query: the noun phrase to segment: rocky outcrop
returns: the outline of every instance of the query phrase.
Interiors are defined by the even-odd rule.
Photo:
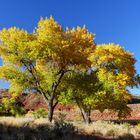
[[[16,99],[16,103],[19,105],[23,106],[23,107],[27,112],[29,111],[33,111],[39,108],[45,108],[47,111],[48,107],[47,104],[43,97],[39,94],[33,93],[28,94],[30,93],[21,93]],[[0,102],[2,102],[2,98],[10,98],[11,96],[12,95],[8,94],[8,89],[0,89]],[[69,111],[73,109],[73,105],[68,105],[64,106],[59,104],[56,108],[57,110],[62,111],[60,110]]]
[[[39,108],[45,108],[47,111],[48,107],[47,104],[43,98],[40,94],[32,93],[29,94],[25,93],[21,93],[17,99],[16,98],[17,104],[18,104],[24,107],[24,108],[27,112],[29,111],[33,111]],[[131,114],[132,115],[126,118],[128,120],[140,120],[140,98],[136,96],[134,96],[132,100],[128,105],[132,110]],[[91,116],[92,120],[118,120],[117,113],[106,110],[102,113],[98,111],[93,111]],[[68,120],[73,119],[77,117],[77,114],[80,114],[78,110],[79,109],[75,109],[75,106],[71,105],[61,105],[59,104],[56,108],[56,110],[65,112],[67,115]],[[3,97],[10,98],[11,96],[12,95],[8,94],[8,89],[0,89],[0,103]],[[71,112],[71,113],[68,112],[72,111]]]

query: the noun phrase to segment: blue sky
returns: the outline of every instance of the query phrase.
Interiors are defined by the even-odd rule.
[[[137,73],[140,73],[140,15],[140,0],[0,0],[0,29],[4,28],[8,28],[12,26],[16,26],[17,27],[22,28],[30,32],[36,27],[39,20],[41,16],[44,17],[48,17],[51,15],[61,24],[65,27],[71,27],[79,25],[79,26],[86,25],[90,32],[96,33],[96,40],[95,40],[97,44],[108,43],[115,43],[119,44],[124,47],[128,51],[133,52],[137,61],[136,66]],[[4,88],[8,87],[8,84],[0,80],[0,88]],[[134,89],[130,91],[136,94],[140,93],[140,89]]]

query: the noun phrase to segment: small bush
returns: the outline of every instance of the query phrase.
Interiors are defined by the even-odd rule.
[[[43,108],[39,108],[39,109],[33,112],[33,115],[35,119],[42,118],[46,118],[48,114],[46,110]]]
[[[71,123],[64,122],[60,122],[56,121],[53,126],[52,129],[53,132],[58,136],[64,136],[70,134],[71,135],[75,133],[76,131],[77,133],[77,130],[75,126]]]
[[[64,122],[66,119],[66,114],[61,112],[58,114],[58,118],[57,121],[60,122]]]
[[[139,122],[136,126],[139,130],[140,128],[140,124]]]
[[[20,106],[17,104],[13,104],[15,103],[9,105],[1,104],[0,105],[0,116],[17,116],[15,117],[19,116],[23,116],[25,113],[25,112],[24,108]]]
[[[124,128],[130,128],[131,127],[130,123],[125,123],[121,124]]]
[[[10,111],[10,112],[13,116],[20,117],[24,115],[25,114],[25,110],[21,107],[20,106],[17,106],[13,107]]]
[[[116,130],[112,129],[111,129],[107,131],[105,135],[106,136],[111,136],[115,137],[115,136],[117,132]]]
[[[62,113],[61,112],[58,116],[58,119],[55,121],[53,126],[52,127],[52,131],[55,136],[59,137],[63,137],[69,135],[70,135],[70,136],[75,134],[78,130],[72,123],[69,123],[65,122],[65,120],[66,114]]]
[[[134,136],[132,135],[134,134],[127,133],[123,134],[123,135],[118,137],[118,140],[135,140]]]

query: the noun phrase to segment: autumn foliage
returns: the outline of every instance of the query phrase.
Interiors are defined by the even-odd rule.
[[[33,33],[30,33],[24,30],[14,27],[7,29],[2,29],[0,32],[0,56],[3,61],[3,66],[0,67],[0,78],[10,82],[10,89],[9,91],[14,99],[22,91],[37,93],[43,96],[45,101],[47,102],[49,111],[48,116],[49,121],[52,121],[53,117],[53,113],[55,108],[59,102],[72,102],[72,98],[75,105],[77,99],[80,105],[80,109],[83,109],[89,119],[91,109],[95,109],[103,110],[106,108],[113,109],[124,114],[128,113],[128,109],[126,105],[131,96],[127,89],[128,85],[132,87],[138,84],[138,79],[136,76],[136,71],[134,66],[135,62],[134,56],[119,45],[113,44],[109,44],[99,45],[95,44],[94,34],[89,32],[85,26],[69,29],[65,29],[51,17],[45,19],[41,18]],[[74,87],[74,83],[83,83]],[[91,70],[91,73],[87,76],[87,71]],[[74,77],[75,81],[72,81]],[[97,87],[101,85],[101,88]]]

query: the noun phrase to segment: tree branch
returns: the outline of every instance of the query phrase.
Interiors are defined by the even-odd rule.
[[[42,95],[43,95],[43,96],[47,101],[48,99],[48,98],[45,93],[41,87],[39,82],[37,78],[34,74],[33,69],[36,73],[36,70],[32,63],[31,62],[28,66],[24,61],[25,60],[21,60],[21,61],[23,64],[27,69],[30,73],[32,75],[33,79],[34,80],[36,85],[34,86],[36,86],[36,90]],[[49,93],[49,92],[48,90],[47,93]],[[49,95],[51,94],[47,94]]]

